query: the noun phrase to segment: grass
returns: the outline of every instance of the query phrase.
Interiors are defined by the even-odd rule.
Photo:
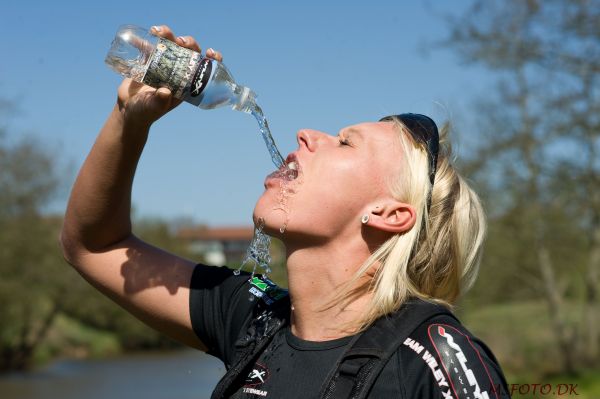
[[[518,377],[510,378],[509,386],[512,390],[512,397],[516,399],[545,398],[562,398],[595,399],[600,398],[600,369],[583,370],[576,376],[559,375],[543,378],[539,380],[523,380]],[[536,388],[533,384],[539,384]],[[542,385],[546,385],[543,391]]]
[[[45,363],[50,360],[57,357],[98,358],[112,356],[122,352],[118,339],[114,334],[94,329],[64,315],[59,315],[54,322],[45,341],[37,348],[34,357],[34,364],[39,365]]]
[[[531,398],[576,397],[580,399],[600,398],[600,369],[581,370],[575,377],[560,373],[560,355],[554,339],[553,331],[545,303],[533,301],[515,303],[501,304],[482,307],[478,307],[471,303],[466,303],[458,311],[459,317],[471,332],[483,340],[492,350],[497,357],[506,375],[509,385],[514,384],[513,398]],[[570,314],[573,322],[580,313],[573,305]],[[540,386],[550,384],[549,394],[540,394]],[[568,390],[569,383],[575,386],[576,395]],[[535,395],[533,384],[540,384]]]

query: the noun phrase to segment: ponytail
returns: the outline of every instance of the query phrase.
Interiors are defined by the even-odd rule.
[[[440,130],[440,147],[433,190],[429,179],[427,151],[422,144],[415,142],[399,120],[394,120],[398,131],[403,152],[403,173],[388,182],[392,195],[398,200],[413,205],[417,211],[417,220],[412,230],[392,236],[375,251],[358,270],[354,277],[342,289],[341,299],[347,301],[368,291],[372,296],[363,317],[355,328],[363,330],[380,317],[395,311],[411,296],[443,304],[450,307],[473,283],[476,278],[481,257],[486,228],[485,216],[478,196],[453,167],[451,146],[448,140],[449,128],[448,123]],[[348,287],[356,287],[358,281],[364,281],[374,265],[378,266],[371,280],[349,291]],[[431,190],[431,206],[427,209],[427,200]]]

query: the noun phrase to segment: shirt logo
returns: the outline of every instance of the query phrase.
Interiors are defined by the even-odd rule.
[[[250,282],[260,290],[265,291],[271,286],[275,284],[268,284],[272,282],[269,280],[263,280],[258,277],[253,277]]]
[[[243,393],[251,394],[263,397],[266,397],[268,393],[267,391],[256,388],[268,380],[270,374],[266,366],[256,363],[251,371],[246,378],[244,387],[242,388]]]
[[[480,356],[476,348],[473,346],[468,337],[455,328],[447,325],[439,324],[429,325],[428,331],[430,339],[434,346],[442,365],[450,378],[452,388],[457,397],[466,397],[478,399],[490,399],[490,394],[485,390],[494,386],[494,385]],[[497,392],[492,391],[494,397],[498,397]]]
[[[269,378],[269,372],[266,366],[256,363],[251,371],[246,378],[244,387],[251,387],[262,384]]]
[[[287,290],[281,289],[276,284],[267,278],[253,277],[249,279],[250,287],[249,292],[257,298],[261,298],[267,305],[271,305],[271,304],[287,295]]]

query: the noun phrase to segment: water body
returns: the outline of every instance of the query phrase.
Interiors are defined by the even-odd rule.
[[[183,350],[174,352],[130,355],[116,358],[100,360],[59,360],[40,370],[28,373],[13,373],[6,375],[0,375],[0,398],[5,399],[129,399],[135,398],[154,399],[196,399],[209,398],[216,384],[225,371],[223,364],[215,358],[198,351],[190,350]]]

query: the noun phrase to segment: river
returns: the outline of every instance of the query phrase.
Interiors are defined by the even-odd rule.
[[[198,399],[209,398],[213,388],[224,372],[224,365],[215,358],[198,351],[184,350],[182,351],[129,355],[115,358],[99,360],[58,360],[41,369],[26,373],[11,373],[0,376],[0,398],[5,399],[171,399]]]

